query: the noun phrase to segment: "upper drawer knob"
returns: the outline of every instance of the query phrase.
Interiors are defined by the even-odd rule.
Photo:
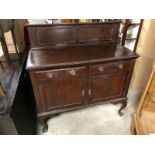
[[[123,69],[123,64],[119,64],[118,67],[121,69]]]
[[[104,69],[104,67],[103,66],[99,66],[98,69],[98,70],[102,72]]]
[[[52,78],[53,76],[53,74],[51,73],[47,73],[48,78]]]
[[[76,73],[76,71],[72,69],[72,70],[69,71],[70,75],[74,76]]]

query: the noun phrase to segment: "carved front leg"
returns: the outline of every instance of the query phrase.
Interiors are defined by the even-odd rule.
[[[38,120],[40,125],[43,126],[42,132],[47,132],[48,128],[47,120],[50,118],[55,117],[53,116],[58,116],[59,114],[58,112],[57,114],[53,114],[49,116],[39,117]]]
[[[125,114],[121,111],[127,106],[127,100],[123,102],[122,101],[120,109],[118,110],[118,114],[121,116]]]
[[[47,132],[48,128],[47,122],[47,118],[38,118],[40,125],[43,126],[42,132]]]

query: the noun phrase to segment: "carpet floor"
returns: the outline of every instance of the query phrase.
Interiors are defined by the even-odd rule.
[[[46,133],[42,133],[41,130],[42,129],[40,125],[38,125],[38,134],[49,135],[130,135],[130,127],[132,118],[132,114],[135,112],[139,98],[141,94],[141,90],[132,91],[130,90],[128,94],[128,104],[126,108],[124,110],[124,114],[123,116],[119,116],[117,112],[121,105],[119,104],[115,105],[108,103],[110,104],[105,104],[82,109],[64,113],[61,114],[48,120],[48,130]]]

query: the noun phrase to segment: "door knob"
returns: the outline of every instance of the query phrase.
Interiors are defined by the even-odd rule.
[[[119,64],[118,67],[121,69],[123,69],[123,64]]]
[[[52,78],[53,76],[53,74],[51,73],[47,73],[48,78]]]
[[[99,66],[98,69],[99,71],[103,71],[104,69],[104,67],[103,66]]]
[[[72,70],[69,71],[70,75],[74,76],[76,73],[76,71],[72,69]]]

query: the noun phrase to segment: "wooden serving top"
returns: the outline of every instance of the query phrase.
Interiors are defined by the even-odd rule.
[[[30,70],[41,69],[58,67],[82,64],[92,63],[108,61],[117,60],[124,60],[136,58],[139,56],[128,49],[120,45],[104,45],[102,44],[100,45],[74,46],[52,47],[36,49],[31,49],[29,52],[26,69]]]

